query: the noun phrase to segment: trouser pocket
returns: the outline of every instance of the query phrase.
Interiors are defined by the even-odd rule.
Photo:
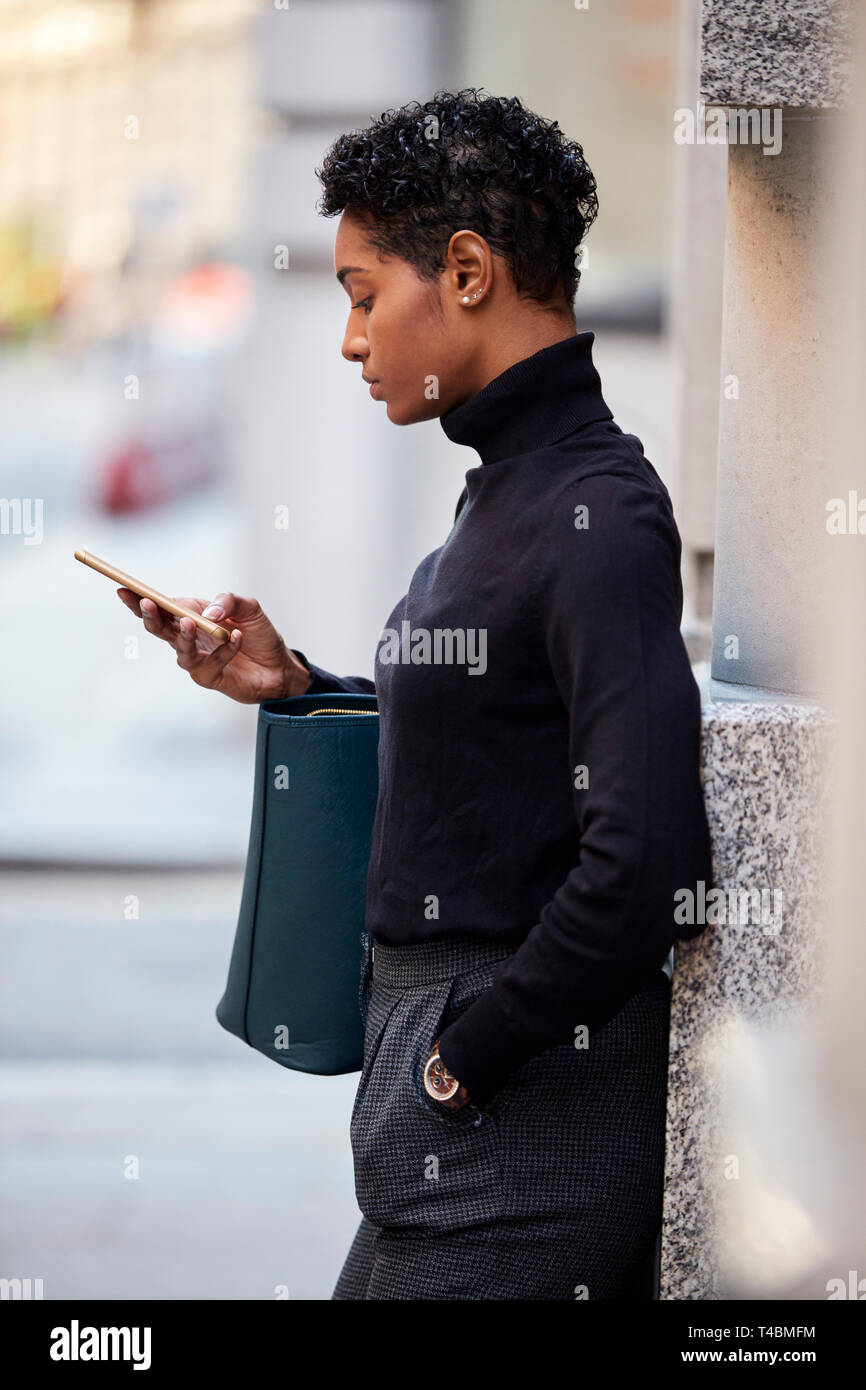
[[[444,1109],[427,1096],[422,1083],[423,1064],[446,1016],[454,981],[446,980],[399,990],[381,985],[374,976],[369,998],[364,1065],[351,1120],[356,1193],[360,1209],[369,1220],[380,1226],[449,1230],[496,1219],[502,1210],[501,1160],[494,1118],[471,1107],[455,1110]]]
[[[361,933],[362,955],[359,983],[358,1002],[363,1027],[366,1029],[369,999],[369,994],[372,982],[373,950],[373,942],[372,935],[366,931]]]

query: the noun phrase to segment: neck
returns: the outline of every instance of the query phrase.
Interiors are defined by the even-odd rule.
[[[531,315],[511,316],[491,330],[488,339],[480,348],[474,370],[464,383],[461,400],[465,400],[479,391],[510,367],[543,349],[574,336],[576,332],[576,321],[570,310],[556,314],[540,309]]]
[[[451,441],[476,449],[483,465],[532,453],[559,441],[592,421],[612,420],[612,414],[602,396],[599,376],[592,361],[593,332],[571,333],[516,361],[474,395],[440,416],[441,427]],[[468,484],[471,476],[478,481],[479,470],[466,474]]]

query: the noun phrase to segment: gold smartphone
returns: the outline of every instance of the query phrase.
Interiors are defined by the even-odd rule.
[[[96,556],[90,552],[82,549],[75,549],[74,554],[76,559],[131,591],[138,596],[150,599],[159,607],[177,617],[187,617],[216,642],[221,644],[229,640],[231,635],[229,631],[198,613],[176,602],[164,594]]]

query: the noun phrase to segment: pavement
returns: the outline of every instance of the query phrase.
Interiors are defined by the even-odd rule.
[[[281,1069],[221,1029],[213,1013],[224,986],[241,886],[240,873],[21,873],[4,873],[0,943],[4,968],[0,989],[0,1277],[42,1279],[45,1299],[218,1299],[329,1298],[359,1218],[354,1196],[348,1125],[357,1076],[318,1078]],[[139,898],[139,918],[123,917],[129,894]]]

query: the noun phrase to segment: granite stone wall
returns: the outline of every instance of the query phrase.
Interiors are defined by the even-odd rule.
[[[815,1005],[821,981],[822,902],[821,865],[825,836],[827,759],[832,749],[833,718],[823,710],[802,704],[711,701],[703,709],[702,777],[713,846],[714,886],[725,891],[727,920],[708,925],[699,938],[677,944],[672,993],[666,1165],[660,1298],[678,1300],[720,1299],[731,1295],[727,1266],[729,1194],[749,1160],[731,1123],[730,1089],[739,1082],[731,1058],[739,1024],[771,1030],[779,1019],[808,1013]],[[777,897],[765,900],[770,910],[756,921],[731,911],[730,892],[772,891]]]
[[[851,82],[851,21],[854,0],[703,0],[700,89],[703,100],[712,105],[827,108],[844,105]]]

